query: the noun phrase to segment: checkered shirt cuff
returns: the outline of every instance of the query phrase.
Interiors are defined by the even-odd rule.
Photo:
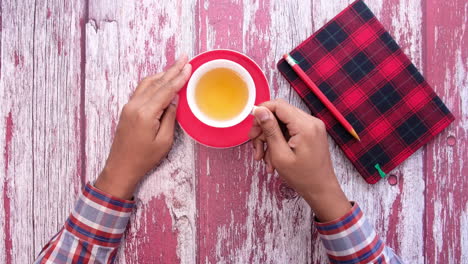
[[[369,263],[380,258],[385,248],[385,244],[381,240],[364,215],[357,203],[352,202],[352,209],[346,214],[340,218],[330,222],[323,223],[319,222],[315,218],[315,224],[322,241],[326,249],[329,258],[332,263]]]
[[[107,194],[87,183],[65,225],[65,229],[80,239],[89,243],[107,247],[118,247],[129,220],[134,205],[134,201],[120,199]]]

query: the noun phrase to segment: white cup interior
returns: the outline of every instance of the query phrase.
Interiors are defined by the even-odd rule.
[[[250,113],[254,107],[256,91],[254,82],[251,76],[247,70],[237,63],[229,60],[219,59],[207,62],[195,70],[190,79],[187,86],[187,97],[188,105],[195,117],[205,124],[214,127],[221,127],[219,128],[230,127],[236,125],[243,121]],[[215,120],[204,114],[199,108],[195,99],[195,89],[201,77],[207,72],[217,68],[226,68],[235,71],[246,83],[248,90],[248,100],[243,110],[238,115],[231,119],[219,121],[220,120]]]

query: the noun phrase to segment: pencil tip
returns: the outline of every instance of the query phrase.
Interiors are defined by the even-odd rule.
[[[360,138],[354,129],[350,130],[352,131],[349,131],[352,136],[359,141],[361,141]]]

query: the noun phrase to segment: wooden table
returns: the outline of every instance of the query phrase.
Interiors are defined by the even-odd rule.
[[[307,109],[298,96],[280,75],[275,66],[283,53],[289,51],[348,5],[350,0],[249,0],[150,1],[98,0],[51,1],[37,0],[2,0],[1,4],[0,148],[3,154],[0,158],[0,263],[29,263],[65,221],[83,184],[96,178],[106,159],[121,109],[139,80],[145,76],[162,70],[183,52],[193,55],[216,48],[228,48],[246,53],[261,66],[270,82],[272,98],[282,98],[303,109]],[[262,164],[253,161],[251,144],[224,150],[210,149],[195,143],[178,128],[175,145],[167,159],[143,184],[136,196],[137,208],[118,256],[118,263],[325,263],[327,258],[312,224],[311,212],[304,201],[278,179],[277,175],[267,175]],[[468,3],[464,0],[366,0],[370,7],[420,69],[457,118],[450,127],[392,172],[389,178],[374,185],[367,185],[333,142],[330,147],[337,174],[348,196],[359,203],[382,237],[407,263],[468,263],[468,183],[465,179],[468,174],[468,35],[467,31]]]

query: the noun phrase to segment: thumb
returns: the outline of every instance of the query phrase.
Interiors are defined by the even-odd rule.
[[[279,126],[278,122],[272,112],[266,107],[261,106],[254,109],[253,113],[264,135],[268,145],[268,148],[271,149],[273,156],[277,153],[282,153],[287,154],[288,152],[292,152],[285,139],[283,135]]]

